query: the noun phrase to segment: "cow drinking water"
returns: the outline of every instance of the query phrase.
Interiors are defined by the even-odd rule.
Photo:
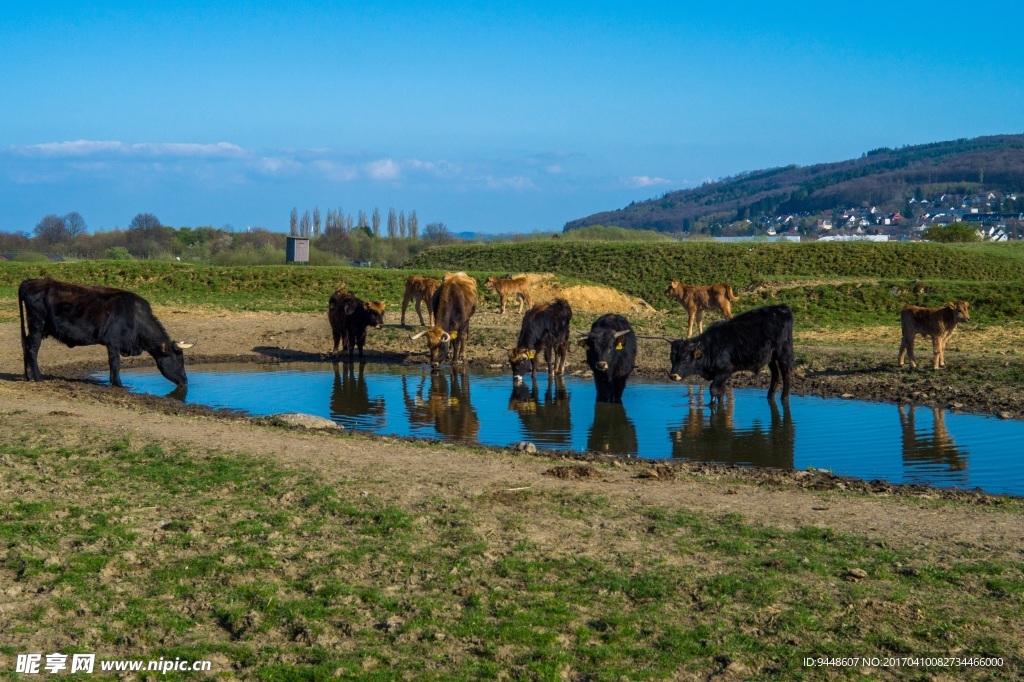
[[[463,362],[470,320],[476,310],[477,300],[477,288],[475,280],[462,272],[446,274],[431,300],[431,310],[433,315],[435,326],[412,336],[413,341],[426,336],[430,359],[430,367],[436,370],[448,357],[450,351],[452,366],[458,365]]]
[[[563,375],[568,348],[569,336],[569,325],[572,314],[571,308],[566,300],[559,298],[548,304],[537,305],[530,309],[524,317],[516,347],[509,350],[509,359],[515,383],[519,383],[528,370],[535,379],[537,369],[538,353],[543,352],[549,375]],[[551,363],[554,354],[554,364]]]
[[[710,381],[711,400],[721,402],[726,382],[735,371],[759,372],[765,365],[769,366],[771,376],[768,397],[773,398],[780,378],[783,384],[782,399],[788,398],[794,361],[793,346],[793,314],[785,304],[754,309],[713,325],[696,337],[676,340],[664,339],[671,342],[671,362],[670,377],[677,382],[690,375],[698,375]]]
[[[38,352],[43,338],[50,337],[69,347],[103,344],[108,349],[110,385],[121,386],[119,372],[122,356],[137,356],[147,351],[154,359],[161,374],[181,388],[188,384],[182,351],[195,345],[172,340],[155,316],[146,300],[132,292],[101,286],[89,286],[47,279],[25,279],[19,286],[18,293],[25,375],[27,380],[41,381],[42,377],[38,364]]]

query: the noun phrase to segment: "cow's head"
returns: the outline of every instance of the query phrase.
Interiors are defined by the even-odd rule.
[[[329,299],[329,312],[338,311],[347,316],[354,313],[358,304],[358,299],[339,287]]]
[[[531,349],[521,348],[517,348],[508,350],[509,356],[509,360],[513,375],[514,382],[517,384],[521,383],[524,375],[528,373],[532,373],[533,366],[533,362],[536,357],[536,351]]]
[[[580,344],[586,351],[586,360],[592,371],[597,372],[607,372],[610,366],[615,365],[616,355],[624,350],[625,338],[633,330],[616,330],[608,328],[600,328],[581,335]]]
[[[411,340],[416,340],[422,337],[426,337],[428,348],[430,355],[430,365],[432,369],[438,369],[443,362],[447,360],[450,350],[451,341],[457,338],[457,331],[449,333],[439,327],[433,327],[411,336]]]
[[[681,292],[683,285],[678,281],[672,280],[663,295],[666,296],[678,296]]]
[[[158,369],[164,377],[179,387],[187,387],[187,377],[184,365],[183,350],[193,347],[196,344],[182,341],[171,341],[161,343],[153,353]]]
[[[365,303],[364,307],[367,313],[369,325],[379,329],[383,327],[384,321],[384,317],[385,301],[371,301]]]
[[[689,339],[671,340],[671,349],[670,356],[671,368],[669,372],[670,378],[675,381],[680,381],[685,377],[697,373],[704,357],[704,352],[700,345]]]
[[[970,319],[968,309],[968,302],[960,300],[960,301],[951,302],[947,303],[947,307],[953,310],[955,316],[954,318],[956,323],[963,321],[969,321]]]

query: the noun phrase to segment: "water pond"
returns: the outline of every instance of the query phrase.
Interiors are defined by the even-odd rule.
[[[330,418],[350,429],[391,435],[503,446],[525,440],[544,448],[629,454],[651,459],[676,458],[698,461],[803,469],[813,467],[860,478],[985,490],[994,493],[1024,495],[1024,459],[1020,456],[1024,422],[948,412],[944,410],[861,401],[792,396],[787,407],[766,399],[763,389],[735,389],[723,406],[709,406],[707,391],[697,386],[632,380],[620,405],[596,404],[593,380],[570,376],[550,382],[545,374],[514,390],[509,373],[475,370],[459,374],[431,373],[424,367],[369,364],[362,366],[296,363],[292,364],[215,364],[190,367],[186,402],[265,415],[283,412],[302,412]],[[154,369],[137,368],[121,372],[124,385],[135,392],[165,394],[171,385]]]

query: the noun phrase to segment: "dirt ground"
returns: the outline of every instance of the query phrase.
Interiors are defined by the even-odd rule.
[[[478,449],[410,443],[390,438],[284,431],[261,422],[182,405],[170,399],[134,395],[83,379],[85,371],[106,368],[105,350],[101,347],[67,349],[47,339],[39,356],[46,382],[24,382],[17,324],[0,325],[0,418],[23,424],[26,429],[50,428],[68,430],[98,427],[133,437],[249,453],[320,472],[327,481],[355,471],[375,472],[381,497],[413,500],[442,492],[456,496],[483,494],[525,486],[547,489],[591,490],[610,499],[718,513],[738,513],[762,523],[783,528],[825,526],[910,547],[941,543],[955,553],[975,549],[1020,557],[1024,550],[1017,513],[1002,513],[1002,507],[1017,508],[1015,501],[973,493],[947,492],[842,479],[820,471],[757,471],[709,465],[672,466],[615,461],[601,477],[543,475],[559,463],[548,457],[527,456],[500,449]],[[174,337],[197,337],[201,340],[188,359],[192,363],[229,359],[323,361],[331,345],[326,315],[156,309],[157,314]],[[842,353],[814,347],[798,372],[795,389],[799,393],[845,394],[892,400],[903,398],[894,388],[896,371],[860,371],[854,367],[865,360],[860,356],[842,370]],[[479,312],[472,329],[480,345],[470,344],[470,358],[473,363],[498,364],[504,351],[490,346],[516,332],[519,316]],[[372,332],[370,359],[423,363],[426,351],[408,338],[410,330],[394,326]],[[954,385],[943,387],[941,374],[917,383],[913,390],[952,394],[969,407],[997,406],[1021,414],[1021,398],[1016,390],[973,402]],[[641,372],[662,374],[664,350],[652,352],[646,344],[641,350]],[[943,497],[972,503],[968,507],[929,502]],[[574,352],[570,372],[583,369],[579,352]],[[916,499],[894,513],[894,499]],[[764,385],[765,375],[752,381]],[[152,363],[148,355],[136,361]]]

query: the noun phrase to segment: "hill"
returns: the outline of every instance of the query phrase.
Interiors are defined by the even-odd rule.
[[[857,159],[802,167],[794,165],[744,173],[689,189],[666,193],[660,198],[631,204],[625,208],[596,214],[566,223],[565,231],[592,225],[614,225],[628,228],[675,232],[687,231],[697,221],[731,221],[783,214],[810,213],[870,205],[893,211],[902,210],[907,200],[916,195],[930,197],[945,193],[965,195],[991,189],[1004,191],[1024,189],[1024,135],[1000,135],[869,151]]]

